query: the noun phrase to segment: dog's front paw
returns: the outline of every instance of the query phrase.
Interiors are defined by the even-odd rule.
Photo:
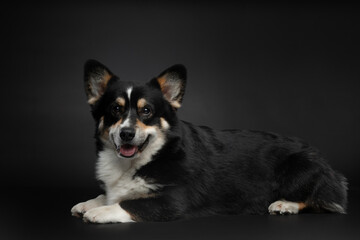
[[[131,217],[125,210],[121,208],[119,204],[114,204],[112,205],[107,206],[103,206],[96,208],[94,208],[88,211],[84,214],[83,219],[85,222],[98,223],[117,223],[134,222],[131,218]]]
[[[88,201],[79,203],[74,206],[71,210],[72,215],[78,217],[80,217],[85,213],[91,209],[99,207],[105,205],[106,200],[105,195],[99,195],[97,198],[89,200]]]
[[[286,201],[284,200],[279,200],[281,201],[277,201],[271,204],[268,209],[270,214],[274,215],[277,214],[282,214],[280,215],[289,214],[298,214],[299,210],[299,203]]]

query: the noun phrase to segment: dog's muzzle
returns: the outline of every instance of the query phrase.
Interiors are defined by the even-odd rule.
[[[138,152],[142,152],[145,149],[149,142],[149,140],[151,136],[149,134],[147,137],[144,141],[139,144],[137,142],[135,137],[136,133],[136,129],[134,128],[127,127],[122,129],[121,128],[120,135],[121,143],[120,145],[116,145],[116,149],[118,153],[119,154],[123,157],[127,158],[131,158],[135,156]]]

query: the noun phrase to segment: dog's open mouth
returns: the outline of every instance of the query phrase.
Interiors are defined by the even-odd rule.
[[[132,157],[139,152],[141,152],[145,149],[149,142],[150,134],[142,144],[138,146],[129,144],[124,144],[120,146],[121,147],[117,149],[120,155],[127,158],[131,158]]]

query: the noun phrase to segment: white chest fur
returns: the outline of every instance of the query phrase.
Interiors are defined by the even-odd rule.
[[[153,190],[160,188],[161,186],[157,184],[152,184],[148,183],[143,179],[137,176],[134,177],[138,166],[134,163],[135,159],[119,159],[116,154],[114,150],[106,147],[103,151],[99,152],[99,155],[97,165],[97,178],[103,182],[104,182],[106,190],[106,199],[108,205],[118,203],[124,200],[140,198],[145,196]]]

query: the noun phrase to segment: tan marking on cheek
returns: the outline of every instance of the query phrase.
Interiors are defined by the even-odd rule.
[[[122,118],[120,118],[116,123],[111,126],[112,127],[116,127],[120,126],[122,122]]]
[[[122,118],[120,118],[117,122],[111,125],[108,129],[109,132],[110,130],[111,129],[116,128],[120,126],[122,122]]]
[[[122,118],[120,118],[117,122],[112,125],[104,130],[104,137],[109,138],[110,129],[119,127],[120,126],[122,122]]]
[[[160,124],[162,129],[166,130],[170,128],[170,126],[168,122],[162,117],[160,119]]]
[[[125,107],[125,99],[121,97],[119,97],[116,99],[116,103],[120,106]]]
[[[98,128],[100,135],[102,138],[107,139],[109,136],[109,128],[104,128],[104,117],[103,115],[100,119],[100,122]]]
[[[138,109],[142,109],[144,107],[146,107],[144,106],[148,103],[147,102],[144,98],[142,98],[138,100],[137,105]]]
[[[138,119],[136,119],[136,126],[138,126],[140,128],[145,130],[145,129],[153,127],[151,126],[146,125]]]

